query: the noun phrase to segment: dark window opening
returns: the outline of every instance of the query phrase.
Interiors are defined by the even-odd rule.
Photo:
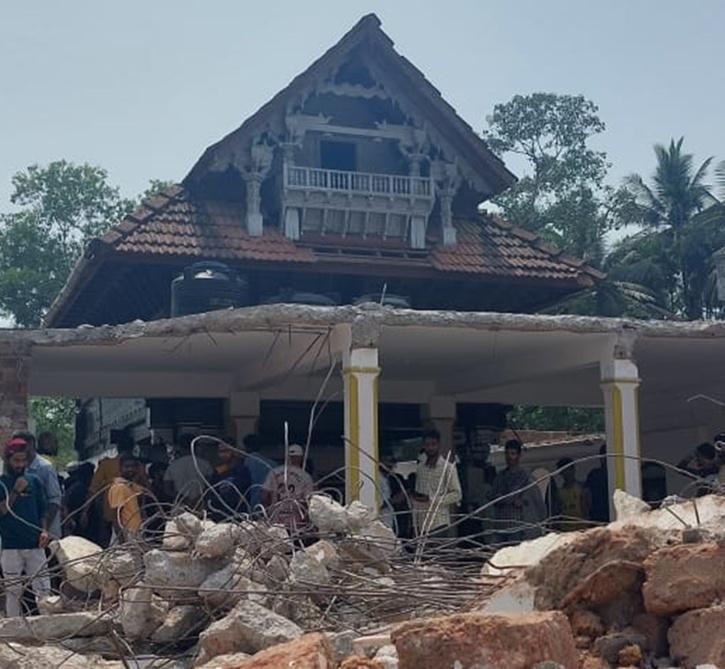
[[[357,162],[356,157],[356,145],[353,143],[330,141],[323,141],[320,143],[321,165],[322,169],[327,169],[349,171],[355,171]]]

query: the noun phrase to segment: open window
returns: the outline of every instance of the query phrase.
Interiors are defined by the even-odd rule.
[[[351,142],[333,141],[321,141],[320,146],[320,163],[322,168],[326,169],[346,171],[356,171],[357,167],[357,153],[355,144]]]

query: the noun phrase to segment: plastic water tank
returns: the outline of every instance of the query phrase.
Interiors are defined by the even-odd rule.
[[[174,279],[171,286],[171,316],[179,316],[234,307],[246,306],[249,302],[248,283],[224,263],[209,261],[195,263],[184,269],[183,273]]]

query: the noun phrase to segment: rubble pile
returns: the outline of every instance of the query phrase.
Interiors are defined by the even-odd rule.
[[[611,525],[558,537],[545,537],[497,552],[481,572],[484,582],[496,578],[504,582],[479,608],[484,614],[520,617],[532,612],[555,611],[565,615],[578,653],[577,663],[569,664],[555,659],[561,666],[585,669],[617,669],[621,667],[704,669],[725,667],[725,638],[717,631],[725,620],[725,497],[713,496],[684,501],[650,511],[620,492],[615,498],[618,520]],[[517,566],[515,556],[527,556]]]
[[[606,527],[544,537],[496,552],[483,568],[462,558],[456,566],[449,551],[441,562],[433,552],[405,553],[393,533],[358,502],[346,507],[318,494],[310,499],[310,519],[320,531],[313,542],[302,541],[264,519],[241,517],[218,523],[186,511],[169,517],[158,541],[129,543],[104,550],[80,537],[66,537],[52,546],[63,576],[61,594],[41,603],[42,616],[0,620],[0,667],[43,669],[51,667],[106,669],[262,669],[280,667],[303,669],[612,669],[627,667],[646,669],[725,667],[725,641],[716,631],[725,620],[725,498],[713,496],[649,511],[620,495],[617,500],[618,521]]]

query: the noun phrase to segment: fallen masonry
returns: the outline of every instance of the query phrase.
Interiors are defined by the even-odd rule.
[[[608,526],[564,534],[553,534],[471,559],[471,551],[429,551],[416,555],[403,551],[393,533],[357,502],[345,507],[320,494],[312,497],[309,512],[319,531],[317,538],[303,542],[263,519],[241,518],[220,523],[186,512],[169,517],[157,542],[121,545],[104,550],[80,537],[66,537],[52,546],[64,579],[60,594],[38,604],[43,616],[0,620],[0,668],[37,669],[62,666],[66,669],[273,669],[481,669],[649,669],[725,667],[725,576],[725,497],[711,496],[653,511],[618,492],[615,504],[620,518]]]

